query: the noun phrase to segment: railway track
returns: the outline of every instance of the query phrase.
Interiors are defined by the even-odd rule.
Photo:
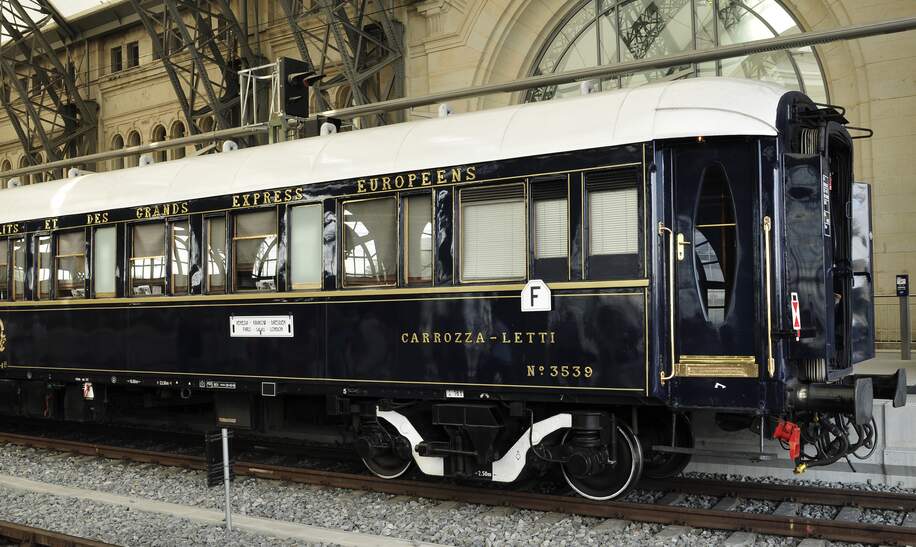
[[[363,490],[384,493],[539,511],[548,511],[609,519],[616,519],[797,537],[814,537],[835,541],[872,544],[916,545],[916,495],[807,487],[683,479],[640,483],[640,488],[667,492],[657,503],[597,502],[577,497],[531,493],[494,488],[446,484],[429,481],[385,480],[374,476],[243,462],[235,464],[236,474],[337,488]],[[107,458],[199,469],[206,468],[203,457],[165,453],[0,432],[0,442]],[[905,514],[902,525],[896,526],[859,522],[862,512],[869,509],[898,511]],[[779,502],[776,510],[769,514],[734,511],[738,499],[759,499]],[[834,519],[816,519],[797,516],[802,504],[830,505],[839,508]],[[717,502],[706,510],[676,505],[685,495],[699,495],[716,498]]]
[[[6,546],[10,545],[36,547],[114,547],[109,544],[96,541],[63,534],[4,521],[0,521],[0,545]]]

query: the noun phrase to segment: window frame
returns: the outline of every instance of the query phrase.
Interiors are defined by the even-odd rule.
[[[202,218],[202,239],[204,243],[201,255],[202,264],[201,268],[204,274],[205,283],[204,281],[203,293],[209,295],[223,295],[230,294],[230,287],[234,284],[234,277],[231,270],[233,264],[230,254],[233,241],[231,237],[229,215],[225,212],[216,214],[204,215]],[[225,258],[225,271],[223,274],[225,278],[223,288],[219,291],[215,291],[211,289],[210,280],[210,262],[209,258],[210,254],[210,222],[213,220],[222,220],[224,223],[223,249]],[[233,278],[231,282],[229,277]]]
[[[403,287],[430,287],[435,285],[436,275],[437,246],[435,238],[436,234],[436,211],[435,192],[428,190],[403,192],[398,196],[401,207],[399,225],[402,235],[399,256],[403,264],[401,275],[399,277]],[[431,267],[429,280],[411,282],[409,278],[410,272],[409,256],[410,252],[410,238],[409,229],[410,215],[409,206],[410,198],[420,197],[428,194],[430,202],[430,220],[432,225],[431,242]]]
[[[191,245],[193,241],[190,215],[181,215],[177,216],[166,218],[167,229],[166,248],[167,255],[166,274],[166,294],[169,296],[189,296],[191,293],[191,270],[194,266]],[[185,292],[179,293],[176,292],[175,276],[176,274],[173,270],[174,236],[174,226],[181,223],[185,223],[187,229],[188,247],[188,260],[187,264],[188,270],[187,274],[188,280]]]
[[[227,233],[230,239],[227,261],[231,266],[231,285],[227,279],[227,294],[244,294],[275,293],[280,292],[279,282],[280,258],[280,237],[281,233],[280,224],[281,220],[279,207],[275,205],[260,207],[241,210],[229,215],[229,223],[227,223]],[[277,252],[277,265],[274,276],[274,289],[270,291],[263,291],[256,289],[238,289],[237,262],[238,255],[236,241],[260,239],[271,235],[276,238]],[[270,234],[263,234],[237,237],[237,220],[242,215],[273,211],[275,219],[275,232]]]
[[[528,202],[529,258],[530,262],[529,271],[529,276],[551,282],[560,282],[572,280],[572,267],[573,259],[572,252],[573,240],[571,236],[573,219],[572,212],[572,192],[573,176],[578,173],[560,173],[562,174],[534,177],[528,179]],[[548,265],[545,261],[561,261],[564,257],[538,258],[537,253],[538,238],[537,227],[537,212],[536,203],[540,201],[547,201],[561,198],[537,198],[535,189],[539,184],[543,185],[556,184],[565,186],[565,193],[563,197],[566,203],[566,223],[564,230],[566,237],[565,275],[556,278],[538,270]]]
[[[139,41],[134,41],[126,44],[126,57],[127,59],[126,66],[128,69],[140,66],[140,50]],[[135,52],[135,56],[131,54]]]
[[[11,238],[3,237],[5,238],[0,238],[0,247],[5,246],[6,250],[6,263],[1,265],[0,268],[6,271],[6,282],[5,286],[0,286],[4,291],[4,296],[0,297],[0,302],[5,302],[12,301],[12,251]]]
[[[286,268],[287,289],[292,292],[308,290],[319,290],[323,288],[323,281],[325,274],[323,259],[323,252],[324,240],[323,236],[324,218],[324,203],[320,200],[316,201],[298,202],[286,206],[287,221],[284,234],[287,248],[285,270]],[[315,283],[294,283],[292,276],[293,232],[292,211],[299,207],[318,207],[320,215],[321,229],[319,232],[319,243],[318,247],[322,252],[319,258],[319,280]]]
[[[608,280],[633,279],[644,275],[645,267],[646,206],[644,189],[645,183],[644,175],[641,168],[611,166],[603,169],[581,172],[582,206],[582,214],[581,221],[584,228],[582,232],[582,274],[584,280]],[[626,190],[631,189],[636,192],[636,252],[604,255],[592,255],[591,242],[592,229],[591,222],[591,196],[593,192]],[[589,177],[609,172],[625,172],[630,169],[634,175],[632,182],[622,183],[612,183],[618,187],[605,190],[593,190],[591,187],[601,183],[589,181]],[[622,264],[625,260],[631,263]]]
[[[458,189],[457,222],[453,222],[453,238],[457,236],[458,242],[458,259],[455,263],[458,270],[457,274],[459,283],[471,285],[477,284],[523,282],[529,279],[531,271],[529,258],[531,241],[529,221],[530,216],[529,207],[530,192],[527,176],[510,182],[478,185]],[[525,232],[525,241],[523,246],[525,254],[525,272],[521,277],[500,278],[496,277],[481,279],[468,280],[464,279],[464,231],[463,224],[465,223],[462,197],[465,191],[495,188],[505,188],[519,185],[522,189],[523,195],[520,199],[525,209],[523,213]]]
[[[169,265],[170,261],[169,248],[169,222],[165,219],[156,219],[147,221],[127,223],[128,232],[127,243],[126,285],[127,289],[126,293],[129,298],[158,297],[169,295]],[[134,294],[134,289],[133,262],[137,260],[156,258],[161,256],[164,260],[163,269],[163,289],[162,293],[158,295],[152,294],[147,295],[139,294]],[[164,232],[164,255],[134,256],[134,230],[139,226],[155,225],[160,224]]]
[[[341,288],[356,289],[383,288],[398,287],[401,279],[401,261],[399,245],[400,245],[400,234],[402,218],[401,209],[401,196],[397,192],[396,194],[368,198],[338,199],[339,237],[340,245],[339,256],[339,284]],[[381,200],[394,200],[395,207],[394,232],[395,254],[395,279],[393,283],[375,284],[359,284],[355,285],[347,283],[346,261],[347,241],[347,227],[343,217],[347,204]]]
[[[28,237],[22,236],[8,238],[10,249],[9,253],[10,269],[10,301],[29,301],[29,288],[28,279],[30,274],[29,261]],[[22,284],[22,293],[17,297],[15,275],[16,268],[15,255],[15,244],[17,241],[21,243],[21,247],[23,255],[23,261],[22,270],[24,278]]]
[[[34,257],[30,268],[34,276],[34,282],[33,299],[40,301],[48,301],[54,299],[55,295],[55,272],[53,268],[55,267],[56,241],[53,232],[47,231],[42,231],[34,234],[32,244],[27,246],[26,253],[32,252]],[[48,290],[46,295],[43,295],[41,286],[42,254],[41,250],[42,238],[48,238],[48,254],[50,262],[48,269]],[[25,262],[29,262],[27,257]]]
[[[109,72],[110,74],[114,74],[124,70],[123,53],[123,47],[120,45],[110,47],[109,63],[110,61]]]
[[[92,299],[97,299],[115,298],[118,296],[119,286],[123,281],[123,277],[118,275],[118,270],[120,266],[119,254],[118,251],[121,246],[119,241],[123,232],[121,225],[115,223],[110,224],[101,224],[91,228],[89,250],[89,273],[88,277],[89,281],[88,293]],[[97,232],[103,229],[115,229],[115,247],[114,251],[115,259],[114,264],[115,268],[114,277],[114,292],[98,293],[96,289],[96,285],[97,273],[95,261],[96,240]]]
[[[89,251],[86,247],[87,239],[86,228],[78,228],[62,230],[53,233],[53,243],[52,247],[53,251],[52,259],[53,269],[51,288],[52,294],[52,299],[75,300],[88,298],[89,294],[87,283],[89,276],[89,268],[88,261],[90,257]],[[82,257],[85,278],[83,284],[83,296],[61,296],[58,281],[59,264],[61,258],[72,258],[75,257]],[[83,235],[83,253],[62,255],[58,253],[60,248],[59,241],[60,235],[79,233],[80,231]]]

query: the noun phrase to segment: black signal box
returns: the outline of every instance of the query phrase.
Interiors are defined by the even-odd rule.
[[[281,57],[278,61],[280,96],[280,101],[286,115],[301,118],[309,118],[309,89],[312,83],[320,79],[321,75],[316,74],[311,65],[307,62],[296,59]]]

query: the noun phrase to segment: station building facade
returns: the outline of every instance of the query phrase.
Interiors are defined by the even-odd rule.
[[[911,0],[423,0],[396,4],[395,17],[404,26],[404,95],[417,96],[464,87],[509,81],[528,76],[670,54],[807,31],[814,31],[916,15],[916,4]],[[911,150],[916,142],[916,31],[695,65],[687,65],[596,82],[599,90],[633,86],[656,80],[698,76],[726,76],[762,79],[803,91],[817,101],[845,106],[850,125],[874,129],[874,138],[856,141],[855,169],[857,180],[873,183],[875,273],[877,295],[893,295],[895,273],[909,273],[916,278],[916,195],[910,181]],[[90,37],[84,40],[86,62],[78,70],[84,97],[99,104],[98,152],[184,136],[188,132],[182,112],[161,62],[155,58],[150,37],[139,21],[122,18],[123,24],[103,26],[105,11],[124,10],[125,2],[117,0],[73,17]],[[256,21],[257,45],[263,58],[298,57],[297,47],[277,0],[248,0],[249,21]],[[536,100],[556,100],[580,92],[578,84],[467,99],[449,104],[456,113]],[[10,123],[0,113],[0,171],[26,165],[21,146]],[[897,326],[896,303],[890,298],[877,299],[878,339],[895,339]],[[340,88],[325,99],[333,107],[349,106],[350,94]],[[408,120],[436,116],[436,107],[425,107],[405,113]],[[157,161],[181,158],[194,149],[157,152]],[[136,165],[137,157],[128,157],[98,168],[116,169]],[[24,182],[39,183],[44,178],[36,174]],[[213,128],[212,121],[203,120],[201,130]],[[306,13],[313,0],[303,0]],[[340,69],[330,65],[329,74]]]

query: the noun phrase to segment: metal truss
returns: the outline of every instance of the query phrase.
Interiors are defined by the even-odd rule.
[[[260,60],[250,47],[248,36],[233,13],[228,0],[130,0],[143,26],[151,38],[154,56],[162,62],[181,108],[191,134],[200,134],[203,119],[212,116],[215,128],[228,129],[239,124],[239,105],[238,70],[259,65]]]
[[[315,71],[327,76],[312,86],[318,111],[367,104],[402,97],[404,92],[404,57],[403,26],[394,19],[394,0],[315,0],[307,3],[310,7],[306,10],[302,0],[279,0],[288,24],[292,32],[301,58],[311,64]],[[380,125],[401,119],[401,113],[376,113],[363,125]]]
[[[39,152],[43,152],[47,162],[94,153],[97,131],[97,104],[82,99],[77,76],[85,58],[85,48],[68,46],[77,39],[77,33],[47,0],[0,0],[0,38],[3,42],[0,52],[0,102],[22,146],[28,165],[36,165]],[[45,29],[51,22],[56,25],[57,40],[52,41]],[[74,53],[81,56],[77,59],[73,57]]]

